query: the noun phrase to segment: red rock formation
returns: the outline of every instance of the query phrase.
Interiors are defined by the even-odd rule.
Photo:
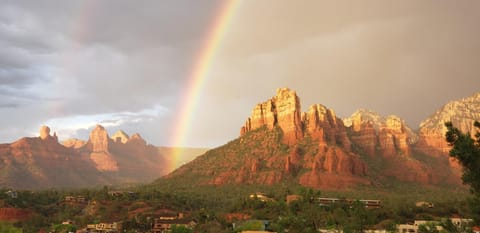
[[[116,132],[111,138],[114,142],[118,143],[122,143],[124,144],[129,140],[129,136],[124,131],[120,130]]]
[[[107,132],[103,126],[97,125],[94,130],[91,131],[89,139],[86,146],[91,149],[89,156],[91,160],[95,163],[96,167],[99,171],[118,171],[118,165],[116,160],[110,153],[109,149],[109,145],[113,142],[109,137]]]
[[[32,212],[28,210],[24,209],[14,208],[0,208],[0,221],[22,221],[28,219],[32,214]]]
[[[304,123],[306,131],[313,139],[317,139],[321,145],[337,145],[342,147],[349,152],[351,148],[351,142],[347,135],[346,129],[341,119],[337,118],[334,111],[325,107],[325,106],[319,104],[315,104],[310,107],[307,113],[303,114],[303,118],[302,120]]]
[[[55,132],[53,136],[50,135],[50,128],[47,126],[42,126],[40,129],[40,139],[47,141],[49,141],[58,142],[58,138]]]
[[[127,144],[141,146],[146,146],[147,144],[145,140],[143,139],[139,133],[136,133],[131,136],[131,137],[127,142]]]
[[[298,139],[303,137],[301,117],[300,118],[301,108],[299,99],[295,92],[285,88],[277,89],[277,95],[271,99],[263,103],[259,104],[253,109],[252,114],[247,120],[245,124],[241,129],[241,133],[242,135],[248,132],[265,126],[270,129],[278,125],[283,131],[283,142],[291,145],[296,143]]]
[[[87,143],[84,141],[79,139],[73,138],[72,139],[68,139],[62,142],[63,146],[70,148],[71,148],[77,149],[82,147]]]
[[[307,132],[313,139],[318,140],[320,144],[341,145],[345,150],[350,150],[351,143],[347,135],[346,129],[341,119],[337,118],[333,110],[329,109],[322,105],[317,104],[310,107],[307,113],[301,113],[301,104],[296,92],[286,88],[277,89],[277,94],[271,99],[263,103],[259,104],[253,109],[252,114],[247,120],[245,124],[240,131],[242,136],[248,132],[259,128],[265,126],[269,129],[278,126],[283,132],[283,142],[288,145],[293,145],[305,136]],[[302,126],[305,126],[305,133]]]
[[[352,133],[351,140],[360,148],[369,155],[374,156],[377,152],[380,154],[387,157],[399,155],[409,156],[411,153],[411,146],[416,142],[417,137],[410,128],[406,125],[404,121],[397,116],[391,115],[385,118],[382,117],[376,113],[366,110],[359,110],[350,117],[345,120]]]
[[[172,154],[174,150],[167,150],[150,145],[138,134],[133,135],[126,143],[114,143],[109,137],[104,127],[98,125],[91,133],[88,142],[75,139],[65,141],[63,145],[58,142],[56,135],[50,136],[50,129],[46,126],[42,126],[38,137],[26,137],[9,144],[0,144],[0,171],[4,171],[0,175],[0,186],[22,189],[34,189],[56,187],[89,187],[108,184],[108,185],[129,182],[150,182],[169,172],[171,167],[166,161],[167,156]],[[196,155],[200,154],[206,150],[201,149]],[[188,155],[196,149],[189,149]]]
[[[93,152],[108,152],[110,139],[107,132],[103,126],[99,125],[97,125],[95,129],[91,131],[88,143],[92,145],[92,148]]]
[[[352,134],[351,138],[352,140],[355,144],[369,155],[372,156],[376,154],[376,148],[379,143],[377,135],[377,133],[371,122],[367,122],[364,124],[354,124],[353,127],[354,134]]]
[[[300,113],[300,102],[294,91],[287,89],[279,89],[273,98],[255,107],[241,130],[241,137],[193,161],[167,176],[169,178],[189,174],[185,177],[202,177],[202,182],[211,184],[244,183],[274,184],[288,178],[297,180],[302,185],[323,189],[342,188],[357,184],[369,184],[390,177],[403,181],[425,184],[436,184],[442,182],[450,184],[458,184],[459,179],[447,164],[454,164],[454,161],[428,159],[428,164],[423,161],[425,155],[417,152],[418,136],[399,117],[393,116],[383,117],[369,111],[361,110],[344,120],[339,119],[331,109],[319,104],[313,105],[304,113]],[[371,155],[366,161],[372,161],[374,174],[369,174],[367,166],[363,159],[363,155]],[[283,131],[283,141],[279,143],[281,136]]]
[[[419,141],[417,145],[417,148],[427,154],[439,156],[447,156],[450,149],[445,139],[446,128],[444,124],[447,122],[452,122],[453,126],[459,129],[463,132],[470,132],[471,135],[475,135],[476,132],[473,124],[475,120],[480,121],[480,92],[473,95],[456,101],[451,101],[438,110],[420,124],[419,135]]]

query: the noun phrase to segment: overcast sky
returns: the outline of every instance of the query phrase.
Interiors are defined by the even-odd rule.
[[[297,91],[305,111],[311,104],[320,103],[335,110],[340,117],[347,117],[359,108],[367,108],[383,115],[396,114],[405,120],[415,130],[420,122],[448,101],[468,96],[480,90],[480,1],[471,0],[459,1],[335,1],[245,0],[238,5],[215,55],[208,75],[197,101],[198,106],[192,113],[192,126],[183,146],[212,147],[224,144],[238,136],[240,128],[256,104],[270,98],[278,87],[289,87]],[[44,1],[0,0],[0,142],[11,142],[25,136],[37,136],[40,126],[46,124],[63,140],[72,137],[87,139],[89,131],[98,123],[104,125],[111,134],[121,128],[129,134],[138,132],[150,143],[156,145],[168,145],[178,116],[178,108],[192,69],[224,0],[105,1]]]

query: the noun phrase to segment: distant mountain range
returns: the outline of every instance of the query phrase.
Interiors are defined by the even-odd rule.
[[[255,106],[252,113],[240,130],[240,136],[223,146],[211,150],[191,148],[169,148],[150,145],[138,134],[128,135],[120,130],[110,137],[104,127],[98,125],[91,132],[88,140],[70,139],[60,143],[55,132],[52,136],[48,127],[41,127],[39,137],[26,137],[12,143],[0,144],[0,187],[23,189],[36,189],[54,187],[86,187],[150,182],[155,179],[164,176],[161,180],[173,180],[178,183],[216,185],[231,184],[274,184],[286,181],[293,182],[306,186],[325,189],[342,189],[358,185],[379,186],[395,182],[404,182],[425,185],[438,185],[461,186],[461,167],[448,156],[449,148],[444,139],[446,121],[450,121],[462,131],[473,131],[473,122],[480,119],[480,93],[460,100],[449,102],[421,123],[419,129],[414,131],[400,118],[394,115],[382,116],[372,111],[361,109],[344,119],[338,118],[333,110],[320,104],[311,105],[306,112],[301,112],[300,100],[295,91],[283,87],[270,99]],[[186,164],[171,173],[172,154],[177,150],[182,150],[183,157],[176,160]]]
[[[223,146],[209,151],[161,179],[201,184],[221,185],[226,184],[273,184],[288,180],[309,187],[328,189],[341,189],[358,185],[374,186],[394,182],[408,182],[424,185],[438,185],[461,186],[461,169],[457,163],[448,156],[449,148],[444,139],[445,130],[444,123],[449,120],[462,131],[473,131],[473,122],[480,119],[480,93],[457,101],[450,102],[422,122],[418,130],[414,131],[399,117],[392,115],[384,117],[370,110],[358,110],[351,116],[345,119],[338,118],[333,110],[319,104],[311,105],[307,112],[301,112],[300,99],[295,92],[287,88],[277,89],[276,95],[270,99],[255,106],[250,116],[240,131],[240,137]]]
[[[150,182],[157,178],[170,172],[173,153],[177,150],[181,150],[183,157],[178,159],[183,162],[187,162],[206,151],[206,149],[196,148],[177,148],[157,147],[147,144],[139,134],[134,134],[129,137],[124,131],[119,131],[110,138],[104,127],[97,125],[95,129],[91,132],[88,141],[73,139],[66,140],[63,144],[59,143],[56,134],[50,136],[50,130],[46,125],[41,128],[39,137],[28,137],[22,138],[15,142],[6,144],[0,144],[0,187],[23,189],[37,189],[55,187],[88,187],[104,185],[113,185]]]

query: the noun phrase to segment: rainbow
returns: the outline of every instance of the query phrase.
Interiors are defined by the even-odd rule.
[[[205,82],[208,75],[209,69],[214,59],[215,54],[218,49],[224,34],[240,1],[238,0],[224,0],[222,4],[208,32],[203,45],[196,59],[191,73],[188,78],[186,93],[182,98],[181,104],[178,112],[179,119],[176,123],[174,128],[173,139],[170,145],[177,146],[183,146],[187,134],[190,129],[194,110],[198,96]],[[172,161],[170,163],[169,170],[173,170],[180,165],[178,161],[183,151],[176,149],[173,153]]]

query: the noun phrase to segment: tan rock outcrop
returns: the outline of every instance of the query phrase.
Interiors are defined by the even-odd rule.
[[[65,147],[77,149],[80,148],[86,144],[86,142],[82,140],[74,138],[70,139],[68,139],[62,142],[62,143]]]
[[[274,184],[286,179],[296,180],[302,185],[316,188],[329,189],[343,188],[360,184],[370,185],[392,178],[407,182],[414,182],[427,185],[434,184],[458,184],[459,179],[455,172],[447,165],[455,163],[446,159],[428,159],[416,149],[418,137],[406,124],[403,120],[396,116],[383,117],[371,111],[360,110],[344,120],[337,117],[334,111],[320,104],[312,105],[305,113],[300,113],[300,101],[295,92],[285,88],[278,90],[275,96],[263,103],[257,105],[241,130],[241,137],[221,147],[212,150],[170,174],[166,177],[200,177],[200,183],[214,184],[218,185],[235,183],[254,184]],[[371,162],[371,167],[367,167],[367,162]],[[373,158],[363,157],[367,155]]]
[[[89,141],[89,142],[92,146],[93,153],[94,152],[108,152],[110,139],[107,132],[104,127],[100,125],[96,125],[95,129],[92,130],[90,134]]]
[[[128,133],[127,135],[124,131],[120,130],[118,131],[112,136],[111,137],[111,138],[114,142],[121,143],[125,144],[129,139]]]
[[[41,126],[40,131],[40,138],[43,140],[45,140],[51,137],[50,134],[50,128],[47,126]]]
[[[447,130],[445,126],[445,122],[452,122],[453,126],[459,129],[463,132],[470,132],[471,135],[475,135],[476,132],[473,124],[475,120],[480,121],[480,92],[473,95],[456,101],[449,102],[420,124],[418,148],[426,153],[447,156],[450,149],[445,139],[445,134]]]
[[[91,148],[90,159],[96,164],[96,168],[100,171],[118,171],[119,167],[117,162],[111,154],[109,150],[109,146],[113,141],[110,139],[106,130],[102,125],[98,125],[91,131],[90,135],[89,140],[87,144]]]
[[[344,119],[344,121],[349,127],[351,132],[351,139],[359,149],[360,148],[369,155],[373,156],[377,153],[387,156],[403,155],[408,156],[411,154],[411,147],[417,140],[417,136],[406,124],[403,120],[396,116],[392,115],[385,118],[374,112],[362,109],[355,112],[351,117]]]
[[[45,141],[54,141],[52,142],[56,143],[58,142],[58,138],[55,131],[53,136],[50,135],[50,129],[49,127],[44,125],[45,126],[41,126],[40,131],[39,129],[40,139],[41,139]]]
[[[141,146],[146,146],[147,144],[145,140],[143,139],[139,133],[134,133],[136,134],[133,134],[127,142],[127,144],[135,144]]]
[[[277,95],[263,103],[259,104],[253,109],[252,113],[241,130],[242,135],[248,132],[265,126],[269,129],[272,129],[276,126],[280,127],[284,133],[283,138],[284,143],[289,144],[293,144],[303,137],[301,117],[301,108],[299,99],[295,92],[287,88],[281,88],[277,90]]]
[[[323,145],[327,144],[330,145],[336,145],[340,146],[348,151],[351,149],[351,144],[350,140],[347,135],[346,129],[341,119],[337,118],[334,111],[325,107],[325,106],[319,104],[311,105],[307,113],[303,114],[303,120],[307,134],[308,132],[312,138],[319,140],[319,143]]]

